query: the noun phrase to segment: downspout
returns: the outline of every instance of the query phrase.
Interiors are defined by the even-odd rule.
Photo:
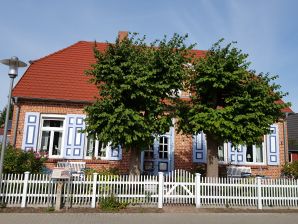
[[[16,108],[16,113],[15,124],[13,134],[14,132],[13,137],[13,139],[12,143],[14,144],[12,144],[15,149],[16,143],[16,138],[18,127],[19,120],[20,108],[18,104],[18,99],[19,98],[15,97],[14,100]]]
[[[288,112],[285,113],[285,118],[283,122],[283,131],[284,135],[283,133],[284,139],[283,138],[284,143],[284,163],[288,162],[288,146],[287,135],[288,137],[287,129],[286,125],[288,116]]]

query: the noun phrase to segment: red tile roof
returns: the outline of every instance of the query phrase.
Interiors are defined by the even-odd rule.
[[[94,53],[93,52],[94,42],[90,42],[80,41],[68,47],[33,62],[29,67],[16,86],[13,91],[13,96],[24,98],[51,99],[59,100],[82,101],[92,101],[97,94],[97,89],[95,85],[88,82],[89,78],[84,75],[84,71],[90,68],[91,64],[95,63]],[[107,43],[97,43],[97,47],[100,51],[104,51],[108,45]]]
[[[294,113],[290,107],[287,107],[281,110],[283,113]],[[284,101],[283,100],[279,100],[275,102],[278,104],[284,104]]]
[[[85,101],[89,102],[93,101],[95,96],[98,96],[98,90],[94,84],[89,83],[89,78],[83,73],[89,69],[91,64],[95,63],[94,53],[93,52],[94,42],[79,41],[73,45],[37,60],[33,61],[33,62],[22,77],[13,90],[13,96],[16,97],[32,99],[58,100],[63,101]],[[107,48],[108,43],[95,43],[98,50],[103,51]],[[194,53],[196,57],[203,57],[206,53],[206,51],[198,50],[193,50],[192,53]],[[291,108],[285,108],[282,112],[292,112]]]
[[[13,96],[22,98],[26,98],[74,101],[93,101],[98,92],[96,86],[88,82],[89,78],[83,72],[90,68],[91,64],[95,63],[94,53],[93,52],[94,42],[80,41],[66,48],[42,58],[34,61],[27,70],[13,90]],[[107,43],[97,43],[97,49],[104,52],[108,45]],[[202,57],[206,51],[194,50],[193,53],[198,57]]]

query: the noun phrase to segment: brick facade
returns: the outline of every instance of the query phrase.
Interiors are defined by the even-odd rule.
[[[17,102],[19,103],[13,107],[19,107],[19,118],[16,136],[16,147],[21,149],[22,144],[25,114],[27,112],[37,112],[45,114],[59,114],[63,115],[70,114],[84,114],[83,108],[88,104],[80,103],[45,101],[23,101]],[[175,132],[174,145],[174,169],[183,169],[193,171],[198,169],[198,164],[193,163],[192,154],[192,140],[191,136],[186,136],[179,133]],[[281,165],[285,164],[284,143],[284,130],[286,130],[285,123],[280,122],[278,123],[279,131],[280,166],[269,166],[263,165],[261,166],[257,165],[251,166],[253,175],[262,175],[274,177],[279,177],[281,173]],[[119,169],[121,173],[128,173],[129,168],[130,154],[124,150],[122,160],[118,161],[109,161],[97,159],[98,160],[85,160],[87,168],[93,168],[98,170],[115,167]],[[46,165],[50,168],[54,167],[56,162],[63,159],[49,159]],[[14,113],[12,127],[12,136],[14,136],[13,130],[16,124],[16,109],[14,109]],[[223,165],[221,169],[223,169]]]

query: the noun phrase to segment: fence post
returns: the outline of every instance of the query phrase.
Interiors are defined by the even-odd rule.
[[[164,177],[163,172],[159,172],[159,185],[158,190],[159,188],[158,193],[158,208],[162,208],[163,206],[163,195],[164,181]]]
[[[25,208],[26,206],[27,193],[28,185],[29,176],[30,172],[29,171],[25,171],[27,172],[24,172],[24,181],[23,188],[22,197],[21,204],[21,208]]]
[[[201,206],[201,193],[200,189],[201,181],[201,175],[200,173],[196,173],[195,176],[195,198],[196,208],[200,208]]]
[[[262,209],[262,199],[261,184],[261,177],[256,177],[257,185],[257,199],[258,197],[257,209]]]
[[[97,187],[96,189],[97,183],[97,177],[98,173],[93,173],[93,180],[92,193],[91,208],[95,208],[96,206],[96,193]]]

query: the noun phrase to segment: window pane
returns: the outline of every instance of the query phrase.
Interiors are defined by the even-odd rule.
[[[59,155],[61,154],[61,150],[62,136],[62,132],[54,131],[54,132],[53,144],[52,155]]]
[[[93,157],[95,154],[95,141],[94,136],[89,136],[88,139],[87,145],[87,149],[86,156],[88,156]]]
[[[167,159],[168,157],[168,138],[166,137],[161,137],[159,141],[160,142],[159,146],[158,150],[159,148],[159,158],[162,159]]]
[[[43,127],[63,127],[63,120],[44,120],[43,123]]]
[[[41,144],[41,151],[44,152],[48,153],[49,152],[50,138],[50,131],[42,131]]]
[[[248,145],[247,148],[246,157],[246,161],[249,162],[253,162],[254,161],[253,156],[254,158],[253,151],[253,146],[252,145]]]
[[[218,149],[218,160],[220,161],[224,161],[224,147],[223,146],[219,146]]]
[[[99,143],[99,147],[98,156],[101,157],[106,157],[106,150],[107,146],[104,147],[101,143]]]
[[[256,162],[263,162],[263,150],[262,145],[256,145]]]
[[[168,153],[166,152],[164,152],[163,158],[166,159],[168,158]]]
[[[114,157],[119,157],[119,147],[113,147],[115,148],[111,147],[111,156]]]
[[[168,144],[168,138],[166,137],[164,137],[164,144]]]
[[[163,159],[163,153],[161,152],[159,152],[159,158],[162,159]]]

